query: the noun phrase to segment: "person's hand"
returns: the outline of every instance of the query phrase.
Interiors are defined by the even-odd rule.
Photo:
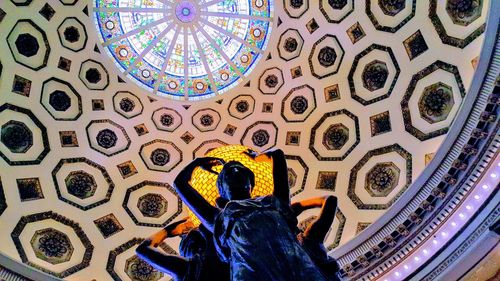
[[[188,220],[190,218],[186,217],[181,219],[180,220],[170,224],[164,227],[163,229],[169,233],[173,231],[175,229],[180,225],[185,224]]]
[[[270,156],[264,153],[263,154],[259,154],[255,151],[251,149],[248,149],[242,153],[248,156],[252,159],[257,162],[264,162],[270,159]]]
[[[268,156],[269,158],[273,158],[275,156],[284,155],[284,152],[280,149],[272,149],[268,150],[262,153]]]
[[[167,236],[167,231],[164,229],[162,229],[151,237],[151,245],[156,248],[160,244],[164,241]]]
[[[294,216],[298,216],[304,211],[303,207],[300,202],[295,202],[291,204],[291,208],[293,212],[296,215]]]
[[[225,161],[223,159],[214,157],[204,157],[200,158],[197,158],[197,163],[200,168],[213,174],[218,175],[218,172],[214,171],[212,168],[215,166],[220,165],[224,165],[225,163]]]
[[[249,148],[250,149],[248,149],[242,153],[248,156],[252,159],[255,159],[258,155],[259,154],[255,151]]]

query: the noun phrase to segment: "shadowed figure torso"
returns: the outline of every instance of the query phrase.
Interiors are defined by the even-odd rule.
[[[222,259],[228,261],[231,267],[231,280],[291,281],[317,281],[326,280],[298,242],[296,236],[298,231],[296,218],[289,206],[281,202],[275,196],[268,196],[250,199],[230,201],[216,219],[214,230],[215,243]]]

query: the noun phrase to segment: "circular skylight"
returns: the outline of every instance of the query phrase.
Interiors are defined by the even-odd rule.
[[[103,47],[108,51],[121,71],[141,86],[158,95],[179,99],[197,100],[220,94],[237,85],[251,72],[262,55],[267,44],[272,26],[273,5],[270,0],[95,0],[94,10],[95,14],[95,23],[100,33]]]

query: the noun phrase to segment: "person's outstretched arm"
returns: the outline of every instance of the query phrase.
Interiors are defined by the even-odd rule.
[[[286,204],[290,204],[290,195],[288,181],[288,171],[284,152],[280,149],[269,151],[264,153],[270,157],[271,157],[273,164],[273,176],[274,188],[273,195],[279,199]]]
[[[167,238],[180,236],[187,233],[195,227],[188,217],[186,217],[178,221],[170,224],[165,227],[150,237],[149,238],[151,241],[153,247],[157,247],[161,242]]]
[[[171,237],[179,235],[191,224],[184,219],[180,221],[169,225],[145,240],[136,248],[136,254],[142,259],[158,270],[165,273],[169,274],[177,280],[181,280],[187,273],[189,260],[179,256],[167,254],[160,252],[156,248],[162,241],[168,237]]]
[[[197,158],[185,167],[178,175],[174,181],[173,185],[184,203],[187,205],[200,220],[206,228],[213,232],[213,229],[216,216],[221,212],[218,208],[213,206],[202,197],[189,183],[192,173],[196,167],[200,167],[205,170],[213,172],[210,167],[223,163],[221,159],[209,157],[205,157],[203,158]]]
[[[303,211],[308,210],[314,208],[319,208],[323,206],[325,202],[328,197],[317,197],[313,198],[307,199],[301,201],[295,202],[291,204],[291,207],[295,215],[295,216],[299,216]]]
[[[273,195],[279,199],[286,204],[290,204],[290,198],[288,182],[288,171],[285,157],[284,152],[280,149],[270,150],[260,154],[250,149],[245,152],[245,154],[252,158],[256,161],[263,161],[263,159],[267,159],[271,158],[272,162],[272,169],[274,186]]]
[[[312,222],[309,226],[304,232],[304,236],[309,239],[315,240],[319,243],[323,243],[324,240],[334,220],[337,209],[337,198],[334,196],[328,196],[324,201],[321,209],[320,214],[316,220]]]

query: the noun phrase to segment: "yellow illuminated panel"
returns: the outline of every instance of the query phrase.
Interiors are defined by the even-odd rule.
[[[230,161],[238,161],[251,170],[255,175],[255,186],[251,195],[254,197],[272,194],[273,190],[272,163],[271,159],[267,158],[263,160],[256,161],[244,153],[249,148],[241,145],[229,145],[216,148],[206,153],[205,157],[215,157],[220,158],[227,162]],[[217,176],[198,167],[193,172],[190,184],[211,204],[215,206],[215,201],[219,194],[216,185]],[[200,224],[200,222],[196,216],[189,210],[189,216],[191,220],[196,226]],[[218,165],[212,169],[220,173],[223,165]]]

